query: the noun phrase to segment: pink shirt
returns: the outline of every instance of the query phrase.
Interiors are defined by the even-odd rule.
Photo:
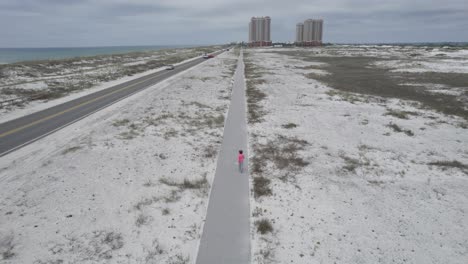
[[[244,155],[243,154],[239,154],[238,156],[238,160],[239,162],[243,162],[244,160]]]

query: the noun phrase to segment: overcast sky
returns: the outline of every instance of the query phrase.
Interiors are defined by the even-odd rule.
[[[222,0],[0,0],[0,47],[51,47],[96,46],[193,44],[211,44],[235,41],[246,41],[248,37],[248,22],[252,16],[270,16],[272,20],[272,41],[293,41],[295,36],[295,24],[309,18],[324,18],[324,42],[342,43],[373,42],[421,42],[468,41],[468,0],[238,0],[234,1]]]

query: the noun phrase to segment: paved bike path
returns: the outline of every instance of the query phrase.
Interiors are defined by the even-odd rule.
[[[222,146],[218,158],[217,166],[209,201],[206,219],[197,257],[197,264],[214,264],[229,263],[242,264],[250,263],[250,226],[249,187],[247,141],[247,134],[245,88],[243,56],[241,52],[235,74],[230,106],[225,125]],[[237,156],[239,148],[244,150],[245,159],[244,164],[245,169],[243,174],[238,173]]]

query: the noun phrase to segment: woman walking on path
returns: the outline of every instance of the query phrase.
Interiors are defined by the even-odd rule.
[[[243,173],[243,166],[244,158],[243,151],[241,150],[239,150],[238,158],[238,162],[239,168],[240,173]]]

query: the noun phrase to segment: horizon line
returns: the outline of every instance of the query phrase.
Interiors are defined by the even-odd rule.
[[[24,46],[14,47],[8,46],[4,47],[0,47],[0,49],[22,49],[35,48],[40,49],[59,48],[96,48],[125,47],[175,47],[179,46],[182,47],[186,47],[190,46],[192,47],[203,46],[224,45],[226,44],[154,44],[156,45],[148,44],[144,44],[142,45],[111,45],[93,46],[89,45],[83,46]]]
[[[0,47],[0,49],[43,49],[66,48],[114,48],[123,47],[201,47],[205,46],[226,45],[233,43],[234,42],[226,42],[228,43],[208,44],[158,44],[128,45],[114,45],[92,46],[41,46],[37,47],[31,46],[11,47]],[[411,41],[381,42],[328,42],[323,41],[322,44],[352,45],[361,45],[372,44],[376,45],[389,44],[440,44],[459,43],[461,44],[468,43],[468,41]],[[272,41],[272,43],[289,43],[294,44],[294,41]],[[249,43],[246,41],[240,41],[234,43]]]

